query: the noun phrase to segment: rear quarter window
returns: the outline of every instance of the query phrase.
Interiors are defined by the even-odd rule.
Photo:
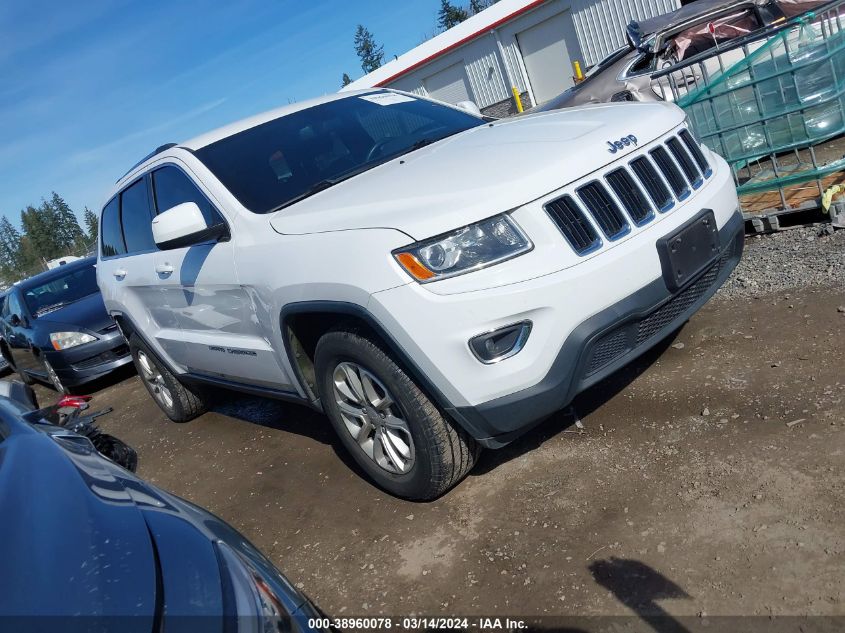
[[[108,257],[126,254],[126,249],[120,223],[118,198],[116,197],[106,205],[103,210],[100,226],[101,244],[101,252],[103,257]]]

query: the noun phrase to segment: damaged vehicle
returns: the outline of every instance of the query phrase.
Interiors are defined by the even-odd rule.
[[[692,136],[682,110],[668,103],[612,104],[491,122],[456,107],[398,91],[377,89],[337,94],[273,110],[154,152],[118,181],[102,210],[97,274],[106,307],[128,339],[138,371],[152,397],[171,420],[184,423],[206,411],[209,389],[227,388],[305,403],[326,413],[346,449],[374,482],[394,494],[409,499],[433,499],[458,483],[474,465],[482,447],[500,448],[672,333],[711,297],[738,263],[743,248],[743,223],[730,168]]]
[[[692,57],[727,44],[735,39],[748,37],[779,25],[787,20],[823,5],[819,0],[697,0],[673,12],[629,24],[627,30],[628,45],[615,51],[592,67],[586,74],[584,80],[547,102],[527,112],[540,112],[593,103],[672,100],[672,93],[664,83],[652,79],[653,73],[669,68]],[[743,50],[732,51],[721,60],[708,60],[703,69],[685,69],[684,83],[691,88],[700,82],[702,72],[714,73],[743,58]]]

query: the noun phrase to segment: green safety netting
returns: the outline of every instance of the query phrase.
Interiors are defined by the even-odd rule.
[[[725,55],[705,61],[706,85],[679,96],[675,102],[687,112],[692,127],[703,142],[726,159],[736,169],[741,169],[762,158],[819,145],[845,133],[845,30],[840,30],[838,14],[821,22],[812,12],[796,19],[793,26],[747,48],[731,52],[739,60],[723,69]],[[773,169],[762,170],[738,187],[741,194],[764,191],[819,178],[827,174],[845,169],[845,156],[821,164],[803,161]]]

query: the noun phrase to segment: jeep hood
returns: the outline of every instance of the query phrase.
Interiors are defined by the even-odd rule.
[[[503,120],[477,127],[397,158],[314,195],[271,216],[272,228],[283,235],[371,228],[390,228],[399,230],[416,240],[427,238],[526,204],[621,158],[624,152],[610,153],[607,143],[633,134],[641,147],[681,123],[685,115],[676,106],[661,103],[628,103],[624,104],[600,104]]]

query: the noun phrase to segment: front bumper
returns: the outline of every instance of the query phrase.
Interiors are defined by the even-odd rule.
[[[628,297],[581,323],[565,341],[550,370],[540,382],[530,388],[477,405],[457,408],[454,415],[476,431],[482,444],[493,448],[503,446],[548,415],[568,405],[576,395],[604,379],[653,347],[681,326],[715,294],[738,264],[744,248],[744,222],[738,211],[719,232],[721,256],[708,268],[675,293],[669,292],[662,278],[654,281]]]
[[[65,387],[77,386],[99,378],[122,366],[132,362],[127,342],[119,330],[116,329],[104,335],[100,334],[98,340],[62,351],[48,350],[43,352],[45,358],[53,368]]]

